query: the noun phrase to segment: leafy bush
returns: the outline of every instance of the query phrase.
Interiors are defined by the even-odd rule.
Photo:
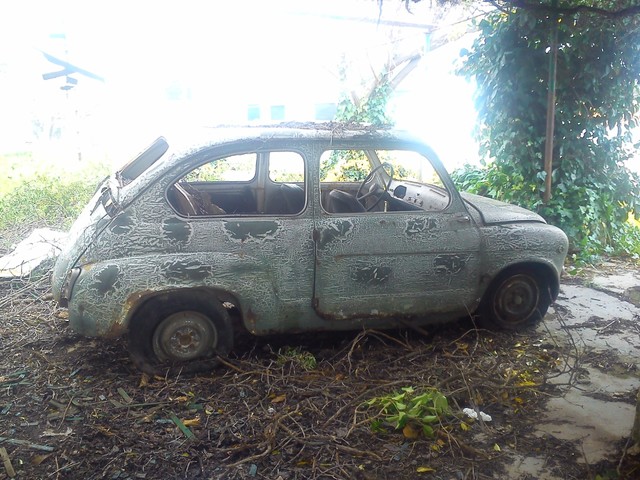
[[[537,212],[549,222],[562,228],[568,236],[571,244],[570,249],[576,260],[591,262],[601,254],[616,255],[630,255],[637,259],[640,255],[640,227],[632,221],[634,217],[631,212],[638,210],[638,203],[632,190],[637,187],[637,177],[626,170],[619,170],[615,174],[628,177],[616,180],[615,178],[599,179],[594,175],[574,179],[573,183],[560,181],[555,184],[556,191],[548,204],[544,204],[539,194],[539,183],[526,181],[524,175],[511,165],[491,163],[480,167],[467,165],[453,172],[452,177],[461,190],[516,204]]]
[[[286,364],[290,364],[294,366],[298,366],[305,370],[309,371],[315,369],[317,365],[317,360],[313,354],[298,347],[285,347],[278,350],[276,362],[278,366],[282,366]]]
[[[532,209],[567,233],[573,250],[580,259],[588,260],[595,255],[624,252],[633,254],[636,231],[627,221],[629,212],[640,213],[639,178],[623,166],[634,153],[632,132],[638,124],[637,80],[640,70],[640,18],[615,19],[591,14],[562,15],[556,22],[525,9],[492,12],[479,23],[481,33],[470,51],[465,52],[461,74],[475,78],[478,86],[476,101],[480,124],[478,132],[482,156],[488,161],[484,168],[465,168],[455,175],[466,189]],[[547,97],[549,81],[549,41],[551,28],[557,28],[559,49],[557,67],[557,82],[551,200],[546,204],[542,203],[546,177],[543,156],[546,138]],[[610,5],[605,0],[596,2],[600,6]]]

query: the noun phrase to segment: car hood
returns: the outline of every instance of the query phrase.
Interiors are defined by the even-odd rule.
[[[485,224],[498,224],[524,222],[533,222],[546,223],[544,219],[536,213],[518,206],[481,196],[468,193],[462,193],[461,195],[467,205],[478,212],[481,216]]]

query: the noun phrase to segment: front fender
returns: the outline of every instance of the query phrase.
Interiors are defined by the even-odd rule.
[[[551,280],[550,285],[554,291],[554,299],[557,294],[559,281],[568,249],[568,240],[566,235],[561,229],[545,223],[531,222],[489,226],[481,227],[482,239],[483,272],[484,270],[483,286],[485,290],[494,278],[504,270],[519,265],[540,265],[548,271]]]

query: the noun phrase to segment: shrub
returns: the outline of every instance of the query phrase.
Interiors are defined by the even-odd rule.
[[[38,174],[28,178],[21,179],[13,189],[0,195],[0,249],[4,250],[9,249],[12,244],[27,236],[32,229],[39,227],[47,227],[64,230],[68,228],[95,191],[98,181],[91,178],[75,178],[71,180],[65,180],[55,177]]]

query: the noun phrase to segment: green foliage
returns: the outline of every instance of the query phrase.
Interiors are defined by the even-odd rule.
[[[392,92],[389,82],[388,73],[384,72],[373,80],[373,87],[362,97],[357,96],[355,92],[348,93],[344,92],[339,100],[335,120],[339,122],[347,123],[369,124],[380,127],[388,125],[392,123],[387,111],[388,101]],[[364,154],[354,151],[344,152],[334,151],[329,160],[324,163],[321,168],[321,180],[326,181],[362,181],[368,175],[371,165]],[[344,65],[340,73],[344,81],[347,76]],[[337,168],[339,172],[333,172]]]
[[[371,165],[364,151],[358,150],[333,150],[327,158],[323,157],[320,169],[320,177],[321,181],[334,182],[349,182],[363,181],[366,177],[371,169]]]
[[[555,184],[556,192],[546,206],[538,194],[539,183],[525,179],[521,173],[508,165],[499,166],[496,161],[482,166],[467,165],[453,172],[451,176],[461,190],[521,205],[536,211],[552,223],[561,226],[571,240],[575,260],[590,262],[596,260],[601,254],[616,255],[629,255],[635,258],[640,258],[640,228],[629,220],[629,212],[637,207],[632,190],[626,193],[630,198],[629,202],[619,201],[620,192],[613,183],[595,183],[590,184],[577,182],[573,185]],[[632,181],[635,177],[630,174]]]
[[[435,389],[428,389],[421,393],[417,393],[413,387],[404,387],[399,391],[391,394],[373,398],[365,402],[365,407],[378,409],[379,413],[372,422],[372,430],[381,430],[383,423],[389,423],[396,429],[403,429],[410,421],[420,426],[425,436],[433,437],[433,424],[440,422],[442,418],[450,413],[447,399],[442,393]]]
[[[614,238],[616,239],[615,245],[617,250],[612,253],[623,255],[622,254],[630,255],[635,260],[640,259],[640,226],[635,222],[631,220],[628,222],[623,224],[616,229]]]
[[[465,57],[460,73],[475,77],[478,87],[476,102],[480,123],[478,134],[483,157],[487,159],[484,169],[464,169],[455,176],[470,190],[536,210],[550,222],[562,227],[570,238],[573,248],[583,257],[622,250],[628,212],[639,212],[638,177],[627,170],[623,164],[631,155],[631,131],[637,124],[638,103],[636,99],[640,74],[640,18],[630,17],[616,19],[584,13],[559,18],[558,26],[559,50],[558,60],[555,134],[551,201],[547,205],[542,202],[545,178],[543,155],[545,143],[546,109],[549,63],[548,49],[552,20],[531,11],[517,10],[511,14],[500,12],[491,14],[479,24],[481,34]],[[604,8],[629,4],[602,0],[596,4]]]
[[[391,124],[391,120],[386,111],[388,102],[391,92],[390,86],[386,80],[386,75],[382,75],[382,82],[376,82],[376,84],[365,98],[359,100],[355,100],[353,95],[343,94],[337,106],[336,120],[341,122],[352,123],[367,123],[376,126],[382,126]]]
[[[20,182],[14,190],[0,197],[0,232],[23,225],[30,225],[47,226],[57,228],[64,228],[68,227],[91,197],[96,187],[96,182],[83,179],[64,181],[58,178],[39,174]]]
[[[290,363],[300,367],[307,371],[315,369],[317,365],[317,361],[315,357],[312,353],[303,350],[298,347],[285,347],[278,350],[277,354],[276,363],[280,366]]]

